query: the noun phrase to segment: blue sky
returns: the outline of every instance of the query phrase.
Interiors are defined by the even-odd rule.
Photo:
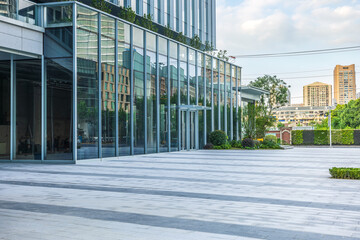
[[[360,0],[245,0],[241,1],[231,0],[217,0],[217,49],[227,49],[230,55],[237,55],[286,52],[334,48],[356,46],[360,46]],[[245,84],[259,76],[266,74],[276,75],[291,85],[292,103],[302,103],[302,86],[317,81],[333,84],[333,70],[336,64],[345,65],[356,64],[357,92],[360,92],[360,51],[317,55],[277,58],[258,58],[254,59],[244,58],[237,58],[236,63],[243,67],[243,83]]]

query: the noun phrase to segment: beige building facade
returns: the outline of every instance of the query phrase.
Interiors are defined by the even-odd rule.
[[[278,122],[284,123],[285,124],[289,127],[294,127],[299,125],[302,126],[311,126],[315,124],[315,123],[319,123],[326,118],[325,114],[329,111],[327,107],[325,106],[318,107],[306,106],[301,107],[293,106],[283,106],[285,107],[281,107],[274,110],[274,114]]]
[[[355,64],[354,64],[346,66],[338,65],[337,64],[334,70],[334,99],[335,97],[336,104],[345,104],[349,102],[351,100],[355,100],[356,98],[356,85],[355,68]]]
[[[314,83],[307,85],[303,87],[303,94],[304,106],[331,106],[332,104],[332,86],[329,84],[327,84],[319,82],[314,82]]]

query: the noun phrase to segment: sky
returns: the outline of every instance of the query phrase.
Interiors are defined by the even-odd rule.
[[[217,0],[217,34],[216,49],[221,50],[227,49],[231,56],[302,51],[360,46],[360,0]],[[236,58],[235,63],[242,67],[242,84],[246,84],[264,74],[274,75],[291,85],[291,104],[303,103],[303,86],[318,81],[333,85],[333,71],[336,65],[345,65],[356,64],[357,92],[360,92],[360,48],[359,50],[337,53],[301,56],[264,58]]]

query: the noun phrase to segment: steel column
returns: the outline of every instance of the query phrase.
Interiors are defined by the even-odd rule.
[[[73,160],[76,164],[77,160],[77,141],[78,137],[77,130],[77,18],[76,20],[77,12],[77,5],[75,2],[73,5],[73,11],[72,15],[73,21],[73,86],[72,91],[73,91],[72,95],[73,99],[73,109],[72,113],[73,121],[72,129],[73,133],[73,140],[72,138],[73,144],[72,142],[73,150]]]
[[[118,87],[119,85],[119,75],[118,56],[118,20],[115,20],[115,125],[115,156],[119,156],[119,106],[119,97],[118,99],[119,91]]]
[[[167,126],[168,144],[168,152],[172,151],[171,150],[171,105],[170,98],[171,100],[170,94],[171,96],[171,91],[170,84],[171,78],[170,73],[171,75],[170,68],[170,42],[171,41],[167,40],[167,81],[167,105],[168,109],[167,114]]]
[[[134,54],[133,35],[133,27],[134,26],[130,25],[130,155],[134,155],[134,118],[135,120],[134,111],[134,64]]]
[[[102,14],[98,13],[98,61],[98,156],[102,161],[102,73],[101,54],[101,15]]]
[[[159,153],[160,151],[160,94],[159,67],[159,38],[156,34],[156,152]]]

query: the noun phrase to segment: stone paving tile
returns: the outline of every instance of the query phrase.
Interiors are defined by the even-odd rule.
[[[328,169],[334,166],[360,167],[359,149],[296,148],[284,151],[201,151],[181,152],[114,158],[104,161],[85,161],[75,165],[0,164],[0,235],[0,239],[159,239],[312,239],[360,239],[360,192],[360,181],[355,181],[330,179]]]

